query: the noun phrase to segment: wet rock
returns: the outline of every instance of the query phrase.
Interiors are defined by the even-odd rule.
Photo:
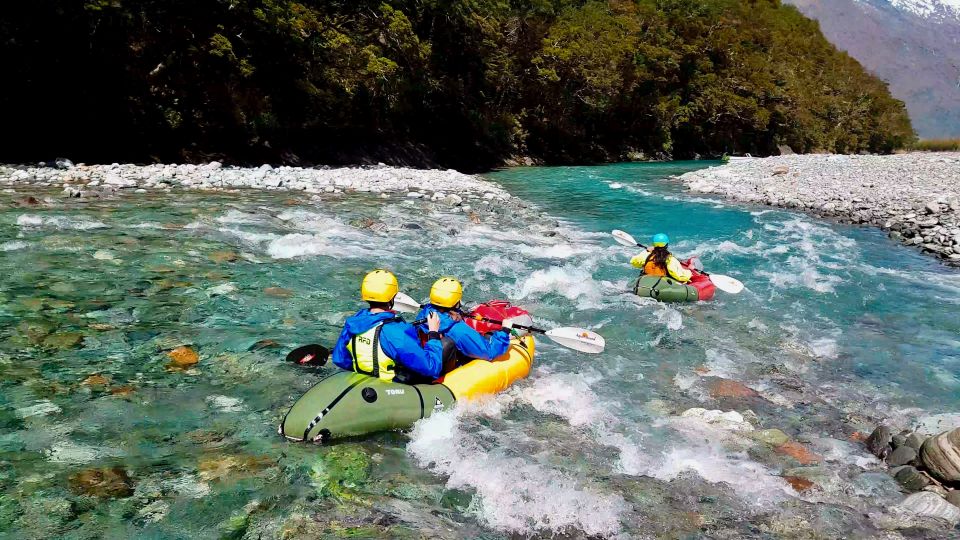
[[[786,455],[794,459],[802,465],[808,465],[822,462],[823,458],[812,451],[804,445],[797,442],[789,441],[776,447],[775,452]]]
[[[710,383],[710,395],[715,398],[746,398],[758,396],[758,393],[754,390],[737,381],[722,378],[718,378]]]
[[[136,515],[137,520],[141,523],[154,523],[163,519],[169,511],[170,507],[169,503],[161,500],[157,500],[150,503],[138,511]]]
[[[866,442],[867,449],[874,455],[883,460],[891,451],[890,444],[892,440],[892,434],[890,428],[881,424],[870,435]]]
[[[110,379],[99,374],[95,374],[89,376],[82,381],[81,385],[85,386],[98,387],[106,386],[110,383]]]
[[[919,492],[908,496],[905,500],[895,507],[896,511],[911,517],[928,518],[943,522],[952,527],[956,526],[960,521],[960,508],[951,504],[941,497],[931,492]]]
[[[55,329],[55,326],[49,322],[36,320],[24,320],[17,325],[17,329],[20,334],[25,336],[32,344],[37,345]]]
[[[210,260],[217,263],[230,263],[238,261],[241,258],[238,254],[232,251],[214,251],[209,256]]]
[[[789,437],[782,431],[778,429],[765,429],[763,430],[759,430],[751,433],[750,437],[765,444],[776,447],[785,444],[789,441]]]
[[[424,228],[419,224],[411,222],[407,222],[409,223],[402,223],[401,228],[409,230],[421,230]]]
[[[344,488],[352,489],[365,483],[369,477],[371,466],[371,459],[360,445],[350,444],[341,444],[331,448],[312,469],[309,473],[314,485],[321,494],[328,495],[336,495],[341,493]]]
[[[911,433],[906,439],[904,445],[919,451],[925,439],[924,437],[916,433]]]
[[[960,507],[960,491],[955,489],[949,492],[946,496],[946,500],[955,506]]]
[[[901,446],[905,444],[906,438],[909,432],[902,432],[892,436],[891,443],[892,448],[895,450]]]
[[[284,288],[278,287],[268,287],[264,289],[264,293],[269,296],[280,298],[289,298],[294,295],[293,291]]]
[[[65,332],[63,333],[57,333],[50,335],[43,339],[42,344],[43,347],[48,349],[65,350],[78,347],[83,343],[84,337],[81,333],[75,332]]]
[[[199,462],[198,469],[200,478],[204,481],[219,481],[233,477],[253,476],[271,467],[275,464],[274,460],[267,456],[231,455],[216,455],[206,457]]]
[[[930,479],[912,466],[906,465],[890,470],[891,473],[899,484],[905,489],[909,491],[919,491],[930,484]]]
[[[888,455],[886,459],[886,462],[889,466],[894,467],[905,465],[914,461],[917,457],[917,451],[910,447],[904,445],[899,447]]]
[[[112,468],[96,468],[83,470],[69,477],[68,483],[70,490],[75,493],[102,498],[123,498],[131,496],[134,492],[133,482],[125,470],[119,466]]]
[[[189,368],[199,362],[199,354],[189,347],[185,346],[181,346],[168,352],[167,355],[172,361],[167,366],[182,369]]]
[[[952,431],[939,434],[926,440],[921,447],[920,456],[923,464],[936,478],[944,482],[953,483],[960,482],[960,427]]]
[[[797,476],[783,476],[784,480],[788,482],[794,490],[800,493],[808,492],[814,488],[816,484],[812,480]]]
[[[111,388],[110,393],[115,396],[122,397],[126,397],[131,395],[136,391],[135,387],[128,385],[124,385]]]

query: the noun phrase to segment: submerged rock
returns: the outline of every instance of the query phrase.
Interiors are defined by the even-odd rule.
[[[789,441],[789,437],[782,431],[778,429],[766,429],[753,432],[750,437],[771,446],[781,446]]]
[[[134,492],[132,480],[124,469],[120,467],[102,468],[87,469],[70,476],[68,483],[71,490],[75,493],[103,498],[123,498],[131,496]]]
[[[239,260],[240,256],[236,253],[232,251],[215,251],[210,254],[209,257],[213,262],[220,263],[235,262]]]
[[[67,332],[63,333],[58,333],[48,336],[42,341],[42,345],[44,348],[61,350],[71,349],[80,346],[84,340],[84,336],[77,332]]]
[[[199,355],[192,348],[185,346],[181,346],[168,352],[167,355],[171,360],[167,367],[183,369],[191,367],[199,362]]]
[[[777,453],[783,454],[791,457],[801,464],[806,465],[819,463],[824,459],[802,444],[797,442],[789,441],[774,448]]]
[[[268,287],[264,289],[264,293],[269,296],[280,298],[289,298],[295,294],[291,290],[279,287]]]
[[[920,453],[921,460],[926,468],[939,480],[950,483],[960,482],[960,427],[952,431],[942,433],[928,439],[923,443]]]
[[[715,398],[745,398],[759,396],[756,391],[737,381],[723,378],[716,378],[710,385],[710,395]]]

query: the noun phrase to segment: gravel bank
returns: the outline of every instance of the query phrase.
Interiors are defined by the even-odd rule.
[[[955,265],[960,265],[960,153],[912,153],[886,156],[794,155],[741,161],[684,174],[680,178],[692,191],[719,195],[740,201],[796,209],[848,223],[873,225],[888,231],[891,237],[940,257]]]
[[[497,185],[479,178],[452,170],[424,170],[401,168],[381,167],[316,169],[308,168],[262,166],[258,168],[225,167],[217,162],[201,165],[153,165],[143,166],[120,164],[90,166],[73,164],[66,160],[58,160],[54,167],[0,166],[0,185],[14,187],[26,185],[62,187],[64,196],[81,198],[111,196],[122,190],[166,190],[186,189],[222,191],[244,188],[299,191],[316,194],[333,194],[349,192],[399,193],[411,198],[427,198],[457,206],[463,205],[465,199],[477,199],[481,201],[503,201],[510,198],[509,194]]]

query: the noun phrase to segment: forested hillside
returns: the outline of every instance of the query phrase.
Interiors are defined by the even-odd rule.
[[[510,156],[528,156],[551,163],[617,160],[629,157],[685,157],[746,152],[765,154],[786,143],[796,151],[887,152],[914,138],[903,104],[890,96],[887,86],[825,40],[815,24],[778,0],[638,0],[634,1],[494,0],[293,1],[289,0],[33,0],[6,5],[0,24],[0,95],[5,135],[0,160],[21,162],[62,155],[86,162],[220,159],[237,162],[331,163],[364,161],[444,165],[472,169],[497,165]]]

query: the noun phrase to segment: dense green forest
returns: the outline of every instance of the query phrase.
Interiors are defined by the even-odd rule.
[[[235,162],[338,163],[370,160],[474,169],[497,165],[510,156],[529,156],[548,163],[608,161],[643,156],[657,158],[748,152],[765,155],[785,143],[797,151],[886,152],[912,142],[914,136],[903,104],[890,96],[885,84],[826,41],[815,24],[778,0],[376,0],[34,0],[6,5],[0,24],[0,98],[7,140],[0,148],[0,160],[21,162],[61,155],[83,161],[171,161],[219,159]]]

